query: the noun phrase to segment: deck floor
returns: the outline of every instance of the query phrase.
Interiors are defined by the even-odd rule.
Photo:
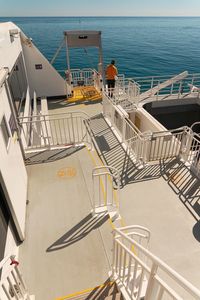
[[[78,291],[88,288],[94,287],[101,284],[107,280],[110,268],[110,264],[107,251],[111,251],[111,227],[107,215],[101,215],[97,217],[93,217],[91,213],[91,186],[91,173],[93,164],[85,148],[53,162],[46,163],[28,166],[29,182],[29,186],[26,228],[26,238],[20,249],[20,255],[21,267],[30,292],[34,294],[38,300],[54,299]],[[102,241],[103,236],[107,249]]]
[[[200,286],[200,273],[199,269],[200,261],[200,192],[199,179],[188,171],[183,172],[185,166],[182,166],[180,173],[170,177],[166,170],[161,170],[161,164],[156,164],[148,167],[146,171],[142,170],[137,173],[131,184],[126,185],[121,192],[121,214],[124,218],[127,225],[138,224],[146,227],[151,231],[150,250],[185,278],[199,288]]]
[[[48,163],[44,163],[45,157],[40,158],[37,165],[28,165],[29,181],[29,203],[27,213],[26,239],[20,248],[20,257],[25,278],[28,283],[30,291],[36,295],[36,299],[42,300],[51,299],[101,284],[106,281],[110,267],[112,242],[111,237],[111,227],[106,215],[94,220],[91,215],[92,183],[91,173],[94,165],[87,150],[85,148],[73,153],[72,148],[68,154],[64,152],[58,153],[47,159]],[[200,188],[199,181],[179,160],[171,160],[150,165],[143,169],[138,168],[129,160],[125,160],[126,156],[124,149],[113,135],[111,136],[111,130],[102,119],[97,118],[98,123],[93,128],[94,133],[98,136],[96,142],[99,147],[101,160],[106,164],[116,163],[121,171],[120,212],[124,224],[129,225],[137,224],[150,228],[151,234],[150,249],[173,268],[196,286],[200,287],[199,267],[200,263]],[[101,103],[89,106],[82,104],[66,108],[72,110],[81,109],[93,116],[98,115],[101,109]],[[51,106],[55,112],[63,111],[63,102],[52,102]],[[96,157],[98,164],[101,164],[100,159]],[[106,140],[101,141],[102,135]],[[105,129],[107,137],[103,135]],[[97,157],[96,151],[92,154]]]

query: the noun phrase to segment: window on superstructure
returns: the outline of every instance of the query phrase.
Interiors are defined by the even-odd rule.
[[[7,123],[5,116],[4,115],[1,121],[0,126],[0,127],[2,134],[6,147],[6,148],[8,147],[10,136],[11,138]]]
[[[10,42],[13,43],[14,41],[14,37],[11,33],[10,35]]]
[[[12,99],[16,109],[17,114],[23,113],[25,101],[28,85],[26,76],[25,67],[22,55],[22,53],[21,52],[18,58],[9,75],[8,81],[9,87],[11,94]]]
[[[9,30],[10,38],[11,43],[13,43],[15,38],[18,37],[19,37],[19,33],[18,29],[11,29]]]

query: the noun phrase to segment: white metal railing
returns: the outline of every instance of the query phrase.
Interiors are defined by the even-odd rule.
[[[140,90],[140,86],[132,79],[125,79],[122,75],[116,80],[115,87],[116,88],[108,88],[106,84],[104,91],[106,97],[110,99],[113,103],[113,104],[122,106],[124,110],[130,110],[134,108],[138,103],[139,102]]]
[[[146,163],[153,161],[157,161],[161,159],[166,159],[176,157],[180,157],[184,161],[190,163],[193,169],[195,169],[198,174],[200,173],[199,169],[200,167],[199,159],[200,155],[200,146],[199,135],[192,133],[194,132],[190,128],[186,126],[172,130],[161,131],[157,132],[142,132],[133,124],[129,118],[128,114],[118,105],[114,104],[111,99],[104,94],[103,97],[103,111],[106,118],[116,130],[120,137],[122,142],[126,145],[129,154],[133,154],[135,162],[139,163],[143,165]]]
[[[112,100],[115,104],[119,104],[125,109],[130,109],[131,103],[137,105],[139,101],[143,100],[146,98],[151,97],[155,100],[166,98],[173,95],[177,99],[182,98],[183,95],[190,94],[194,94],[194,97],[200,97],[200,73],[194,74],[190,74],[186,71],[176,76],[172,75],[156,76],[140,77],[130,78],[126,78],[122,75],[119,76],[118,80],[116,80],[116,84],[114,89],[109,89],[105,86],[105,92],[108,97],[112,98]]]
[[[35,90],[33,93],[33,114],[35,117],[38,113],[38,109],[37,96]]]
[[[94,69],[88,68],[84,68],[86,69],[71,69],[70,72],[65,72],[67,82],[71,87],[82,86],[95,86],[98,91],[102,91],[101,90],[103,86],[103,82],[101,74],[99,73]],[[60,69],[60,72],[64,72],[63,70],[61,71]]]
[[[29,88],[27,88],[26,94],[25,105],[24,112],[24,116],[27,117],[31,115],[32,108],[31,107],[31,101]]]
[[[108,166],[100,166],[95,168],[94,168],[92,172],[93,186],[93,213],[97,213],[102,210],[102,207],[110,212],[119,211],[119,198],[120,180],[120,176],[119,172],[116,168]]]
[[[187,74],[187,76],[183,79],[181,79],[174,83],[173,82],[167,86],[164,86],[164,88],[159,89],[159,85],[161,88],[163,83],[169,81],[172,77],[173,79],[174,75],[155,76],[139,77],[135,77],[134,79],[139,85],[141,94],[152,90],[156,87],[158,87],[158,90],[155,96],[155,99],[159,99],[159,95],[162,96],[176,95],[177,100],[178,99],[182,97],[182,94],[186,94],[194,91],[190,88],[194,86],[196,87],[200,87],[200,73],[195,73],[197,74]],[[199,91],[195,94],[198,98],[199,96]]]
[[[131,121],[127,119],[124,120],[125,126],[125,137],[124,141],[127,146],[129,153],[131,153],[134,155],[135,161],[143,165],[146,161],[146,138]]]
[[[91,69],[72,69],[70,72],[70,73],[72,77],[72,85],[75,86],[89,86],[94,85],[93,76],[94,71]]]
[[[24,111],[23,118],[29,118],[29,117],[32,113],[31,100],[30,95],[29,88],[27,88],[26,95]],[[25,138],[28,134],[30,130],[30,125],[31,124],[27,125],[22,124],[23,136],[21,137],[23,145],[24,144],[26,143],[26,139]]]
[[[19,105],[17,111],[17,112],[20,117],[20,114],[23,114],[23,107],[25,100],[25,93],[24,90],[20,100],[19,101]]]
[[[143,299],[148,300],[160,300],[165,299],[180,300],[187,299],[185,300],[200,299],[200,291],[165,263],[147,249],[138,239],[149,239],[148,232],[149,231],[141,230],[138,234],[137,229],[138,226],[129,227],[114,229],[113,248],[112,277],[113,277],[126,299],[135,300]],[[130,230],[134,233],[131,235]]]
[[[45,115],[40,115],[23,118],[19,118],[19,123],[21,127],[21,137],[25,150],[30,150],[49,149],[59,147],[63,147],[70,146],[83,143],[87,143],[91,146],[91,140],[89,132],[90,128],[89,123],[90,122],[89,117],[86,113],[79,111],[74,112],[66,113],[59,114]]]
[[[103,79],[100,73],[99,73],[95,70],[93,70],[93,84],[96,89],[99,93],[101,93],[103,89]]]
[[[109,97],[107,97],[104,93],[103,100],[103,109],[104,115],[109,121],[116,130],[120,136],[122,141],[126,146],[128,151],[134,155],[135,162],[142,163],[143,165],[143,161],[145,156],[146,139],[140,131],[131,121],[128,117],[128,114],[122,109],[117,105],[114,104]]]
[[[192,171],[194,171],[196,175],[200,176],[200,135],[193,133],[194,134],[190,136],[190,139],[188,145],[187,157],[186,161],[188,162],[191,167]]]
[[[157,132],[153,132],[146,135],[146,139],[145,141],[146,145],[145,148],[146,152],[146,156],[145,160],[148,161],[155,161],[157,160],[170,158],[177,157],[181,154],[183,159],[188,147],[188,141],[190,138],[191,130],[187,127],[183,127],[172,130]]]
[[[73,91],[73,88],[79,86],[94,86],[99,93],[101,93],[103,89],[103,79],[101,74],[94,69],[88,68],[84,68],[86,69],[71,69],[70,71],[60,70],[59,71],[65,78],[66,76],[66,80],[68,92],[69,95],[72,95]]]
[[[182,97],[182,95],[194,93],[194,97],[200,97],[200,73],[196,74],[190,74],[186,71],[176,76],[172,75],[143,77],[131,78],[125,78],[124,75],[119,75],[119,77],[116,81],[115,88],[109,90],[106,85],[104,91],[107,97],[110,97],[114,104],[120,104],[124,109],[129,110],[133,108],[133,105],[137,105],[139,101],[143,100],[151,96],[156,100],[162,99],[172,95],[178,99]]]
[[[1,274],[0,285],[0,299],[3,300],[13,300],[11,299],[20,300],[31,300],[31,299],[19,268],[18,263],[14,258],[15,256],[11,255],[10,257],[10,255],[6,257],[0,262],[0,270]]]

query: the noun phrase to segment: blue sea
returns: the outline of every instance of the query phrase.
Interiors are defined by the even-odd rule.
[[[105,64],[109,63],[111,59],[115,59],[120,73],[124,73],[128,77],[133,77],[154,75],[175,74],[187,70],[191,73],[195,73],[200,72],[200,17],[8,17],[6,18],[0,17],[0,22],[8,21],[12,21],[18,25],[27,35],[32,38],[34,43],[47,58],[51,60],[62,40],[64,30],[98,30],[102,31],[102,36],[104,60]],[[71,68],[96,67],[97,63],[97,49],[88,49],[87,53],[82,49],[70,49]],[[66,52],[64,47],[54,64],[57,70],[61,70],[66,69]]]

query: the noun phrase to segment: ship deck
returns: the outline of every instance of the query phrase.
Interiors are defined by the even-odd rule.
[[[106,151],[101,149],[102,143],[97,141],[98,150],[88,151],[85,147],[76,149],[72,148],[62,150],[46,151],[42,153],[32,155],[29,166],[27,166],[29,181],[27,216],[26,221],[26,239],[20,247],[20,258],[22,270],[29,289],[39,300],[54,299],[65,295],[101,284],[107,280],[111,262],[111,252],[112,244],[111,240],[112,224],[106,214],[95,218],[91,215],[92,185],[92,169],[97,165],[115,163],[121,172],[120,209],[121,223],[127,225],[137,224],[148,227],[151,232],[150,249],[173,268],[195,285],[200,286],[199,266],[200,262],[200,207],[199,200],[200,194],[199,179],[188,170],[186,166],[176,159],[152,164],[143,169],[138,168],[133,162],[126,158],[126,154],[111,129],[106,128],[105,141],[106,145],[110,144]],[[100,103],[91,105],[81,104],[74,106],[65,106],[65,101],[55,101],[50,102],[50,113],[79,110],[85,111],[92,116],[100,114],[102,108]],[[102,128],[97,124],[96,128]]]

